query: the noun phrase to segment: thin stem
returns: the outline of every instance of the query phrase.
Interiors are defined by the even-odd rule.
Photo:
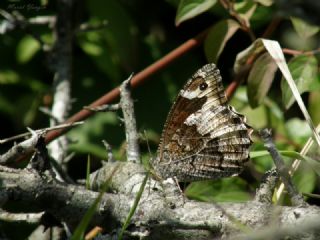
[[[275,164],[278,173],[288,192],[291,198],[293,205],[300,205],[305,206],[306,204],[302,196],[297,190],[292,182],[292,181],[288,173],[288,171],[283,160],[281,156],[277,150],[272,140],[270,130],[264,129],[259,132],[259,133],[261,137],[264,142],[264,146],[266,147],[272,158]]]

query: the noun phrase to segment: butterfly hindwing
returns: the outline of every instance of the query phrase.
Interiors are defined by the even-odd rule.
[[[243,116],[234,111],[227,103],[219,71],[214,64],[207,64],[196,72],[180,92],[168,116],[162,135],[161,141],[158,150],[157,158],[152,162],[155,168],[163,178],[175,177],[180,181],[187,181],[211,179],[234,175],[238,174],[242,169],[243,164],[248,160],[248,149],[251,143],[249,135],[249,129]]]

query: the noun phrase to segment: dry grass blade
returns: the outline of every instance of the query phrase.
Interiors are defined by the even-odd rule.
[[[278,42],[273,40],[262,39],[262,41],[266,49],[274,60],[275,62],[278,66],[284,77],[287,81],[292,91],[293,95],[297,102],[304,116],[312,131],[314,135],[314,137],[318,145],[320,146],[320,137],[316,130],[311,118],[304,104],[299,92],[290,72],[282,51],[282,50]]]

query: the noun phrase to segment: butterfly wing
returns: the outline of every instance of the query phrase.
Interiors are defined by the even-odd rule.
[[[195,73],[180,92],[168,116],[162,135],[157,157],[153,163],[155,168],[163,178],[176,176],[179,181],[186,181],[210,179],[218,178],[237,174],[241,171],[243,163],[248,160],[248,149],[251,143],[249,136],[248,129],[243,116],[235,112],[227,103],[219,71],[214,64],[207,64]]]

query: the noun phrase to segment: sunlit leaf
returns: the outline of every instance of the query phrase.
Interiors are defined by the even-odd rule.
[[[296,31],[301,38],[305,39],[310,37],[314,35],[319,32],[320,28],[319,26],[313,25],[307,22],[300,18],[294,17],[290,17],[291,21]]]
[[[247,65],[246,64],[249,58],[251,58],[255,55],[257,55],[265,51],[265,48],[261,40],[262,39],[258,39],[255,41],[248,47],[239,53],[237,54],[236,59],[234,65],[234,71],[236,74],[240,72],[243,67]]]
[[[260,150],[262,151],[251,151],[250,154],[250,158],[256,158],[266,156],[270,155],[269,154],[269,152],[265,150]]]
[[[20,81],[20,77],[15,71],[11,70],[6,70],[2,69],[0,72],[0,84],[14,84],[19,82]]]
[[[36,40],[32,37],[27,35],[21,39],[17,47],[16,54],[17,61],[20,63],[25,63],[29,61],[40,49],[40,45],[37,40]]]
[[[182,22],[192,18],[206,11],[212,7],[217,1],[218,0],[181,0],[178,8],[175,23],[177,25],[181,24]]]
[[[259,56],[253,65],[248,77],[248,97],[250,106],[254,108],[258,106],[262,103],[270,88],[274,78],[275,73],[277,69],[277,65],[274,62],[269,53],[265,53]]]
[[[312,91],[314,84],[318,82],[317,73],[317,59],[313,56],[300,55],[293,58],[289,61],[288,66],[300,94],[308,91]],[[282,99],[284,104],[287,109],[294,103],[295,99],[289,86],[286,80],[282,77],[281,83],[282,95]]]
[[[240,25],[235,21],[231,19],[226,19],[228,20],[223,20],[214,25],[209,31],[204,43],[204,48],[206,56],[209,62],[212,62],[217,63],[219,57],[225,46],[227,42],[234,34],[240,27]]]
[[[298,118],[292,118],[287,121],[285,125],[286,127],[287,133],[290,139],[294,141],[300,142],[303,144],[311,135],[311,131],[306,121],[304,121]]]
[[[301,164],[297,172],[296,171],[292,178],[295,186],[296,186],[298,191],[300,192],[307,193],[311,193],[314,189],[316,184],[317,178],[316,172],[314,170],[311,166],[305,163],[303,164]]]

